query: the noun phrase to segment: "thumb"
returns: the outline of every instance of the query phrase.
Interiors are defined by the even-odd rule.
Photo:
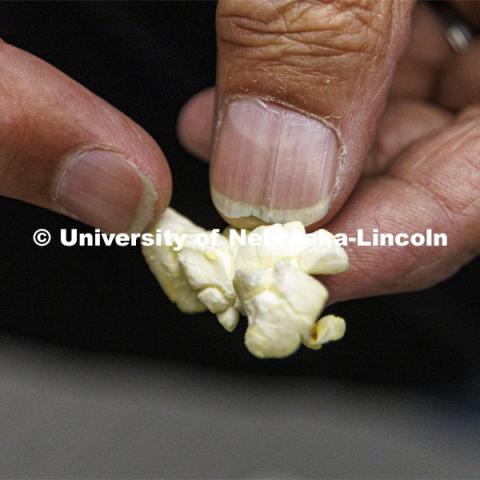
[[[220,213],[233,225],[250,227],[256,224],[300,220],[309,225],[324,223],[337,212],[356,184],[369,150],[378,118],[385,103],[391,78],[407,37],[411,7],[411,1],[341,0],[316,2],[280,0],[269,2],[258,0],[237,1],[224,0],[219,2],[217,11],[218,60],[215,129],[211,173],[211,187],[213,200]]]

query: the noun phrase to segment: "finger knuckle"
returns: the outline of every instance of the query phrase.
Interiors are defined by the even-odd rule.
[[[280,62],[301,67],[315,66],[318,62],[353,56],[360,61],[362,57],[380,54],[382,39],[384,35],[388,4],[367,0],[311,1],[282,1],[261,2],[257,0],[250,0],[245,2],[227,1],[220,4],[217,17],[217,29],[220,42],[235,49],[235,54],[247,60]]]

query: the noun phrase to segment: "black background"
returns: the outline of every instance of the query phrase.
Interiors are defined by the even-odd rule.
[[[47,211],[9,199],[0,199],[2,218],[0,225],[0,332],[20,337],[28,337],[87,351],[122,353],[127,362],[129,355],[149,356],[161,362],[167,359],[252,375],[283,375],[286,381],[293,376],[308,375],[339,378],[366,383],[402,386],[436,394],[440,399],[474,405],[480,393],[480,348],[479,259],[468,265],[454,278],[427,291],[405,295],[353,301],[331,307],[331,311],[345,316],[348,327],[345,339],[318,352],[302,349],[294,356],[284,360],[258,361],[245,350],[242,339],[244,324],[233,334],[226,333],[211,315],[183,316],[168,302],[155,281],[137,248],[69,248],[61,246],[55,238],[61,228],[77,227],[82,231],[91,231],[89,227]],[[7,41],[48,61],[130,116],[149,132],[161,146],[170,163],[174,181],[173,206],[203,226],[212,228],[222,225],[209,198],[207,166],[193,158],[179,146],[175,133],[176,118],[184,102],[194,93],[215,83],[215,59],[214,2],[209,2],[155,3],[2,3],[0,35]],[[36,228],[48,227],[54,236],[52,243],[44,249],[34,246],[31,237]]]

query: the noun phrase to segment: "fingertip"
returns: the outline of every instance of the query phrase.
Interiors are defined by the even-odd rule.
[[[137,142],[136,147],[130,147],[130,157],[138,170],[138,172],[143,184],[143,189],[142,198],[136,213],[134,222],[129,229],[132,231],[140,231],[148,227],[157,217],[161,213],[167,208],[171,200],[173,185],[171,172],[166,158],[161,148],[149,134],[136,124],[134,124],[136,130],[140,132],[136,139]]]
[[[2,69],[0,76],[0,97],[5,114],[0,119],[0,144],[3,154],[0,160],[1,181],[0,194],[38,205],[68,215],[93,226],[112,232],[141,231],[169,204],[172,189],[170,171],[164,155],[157,143],[146,131],[119,111],[44,61],[20,49],[0,44],[0,54]]]
[[[191,97],[183,107],[179,115],[177,123],[177,135],[182,146],[191,153],[202,160],[209,161],[210,157],[212,134],[212,129],[214,110],[214,88],[208,88]]]

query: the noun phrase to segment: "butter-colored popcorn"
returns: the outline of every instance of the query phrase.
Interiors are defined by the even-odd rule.
[[[320,349],[323,344],[341,339],[345,333],[346,327],[344,319],[334,315],[326,315],[319,320],[314,326],[309,337],[303,341],[306,346],[314,350]]]
[[[238,323],[240,314],[248,316],[248,325],[245,335],[245,345],[251,353],[260,358],[280,358],[292,354],[302,343],[311,349],[319,349],[322,344],[340,339],[345,331],[345,321],[330,314],[316,322],[328,299],[328,293],[325,287],[310,275],[339,273],[348,269],[348,257],[333,235],[325,230],[320,230],[311,234],[309,243],[303,224],[296,222],[258,227],[248,233],[245,244],[229,241],[230,227],[207,243],[199,241],[207,232],[173,210],[169,208],[159,219],[153,230],[171,231],[185,236],[182,248],[176,251],[176,245],[143,247],[145,258],[169,298],[184,312],[193,313],[208,310],[217,315],[217,319],[226,330],[233,331]]]
[[[164,246],[154,245],[152,246],[143,246],[143,254],[152,271],[169,299],[177,305],[180,310],[186,313],[196,313],[205,311],[206,307],[198,298],[196,293],[189,283],[184,270],[178,259],[178,253],[174,249],[175,245],[169,246]],[[159,229],[177,234],[193,234],[202,233],[205,231],[191,222],[185,217],[179,214],[174,210],[169,208],[162,215],[154,226],[153,231]]]
[[[248,272],[244,270],[237,270],[234,282],[239,299],[248,318],[249,325],[246,333],[245,342],[249,351],[257,357],[283,357],[295,352],[303,340],[310,337],[312,328],[327,300],[328,294],[324,286],[318,281],[303,272],[289,259],[278,260],[271,268]]]
[[[237,322],[232,319],[233,312],[226,314],[227,310],[233,309],[237,296],[233,287],[234,265],[234,258],[231,253],[228,240],[220,235],[216,238],[214,244],[202,245],[198,235],[193,234],[188,236],[182,249],[178,254],[178,260],[192,289],[197,293],[198,300],[212,313],[216,314],[221,324],[228,330],[233,330]]]
[[[217,315],[220,322],[228,330],[232,330],[236,327],[235,314],[238,322],[238,314],[232,312],[237,296],[233,288],[234,262],[228,240],[223,236],[219,235],[215,238],[215,242],[201,242],[202,237],[207,240],[205,230],[195,225],[183,216],[172,209],[167,209],[154,226],[153,231],[170,232],[184,237],[181,247],[178,251],[174,250],[179,245],[174,241],[172,245],[150,246],[143,247],[143,253],[153,272],[169,298],[185,313],[195,313],[207,310]]]

